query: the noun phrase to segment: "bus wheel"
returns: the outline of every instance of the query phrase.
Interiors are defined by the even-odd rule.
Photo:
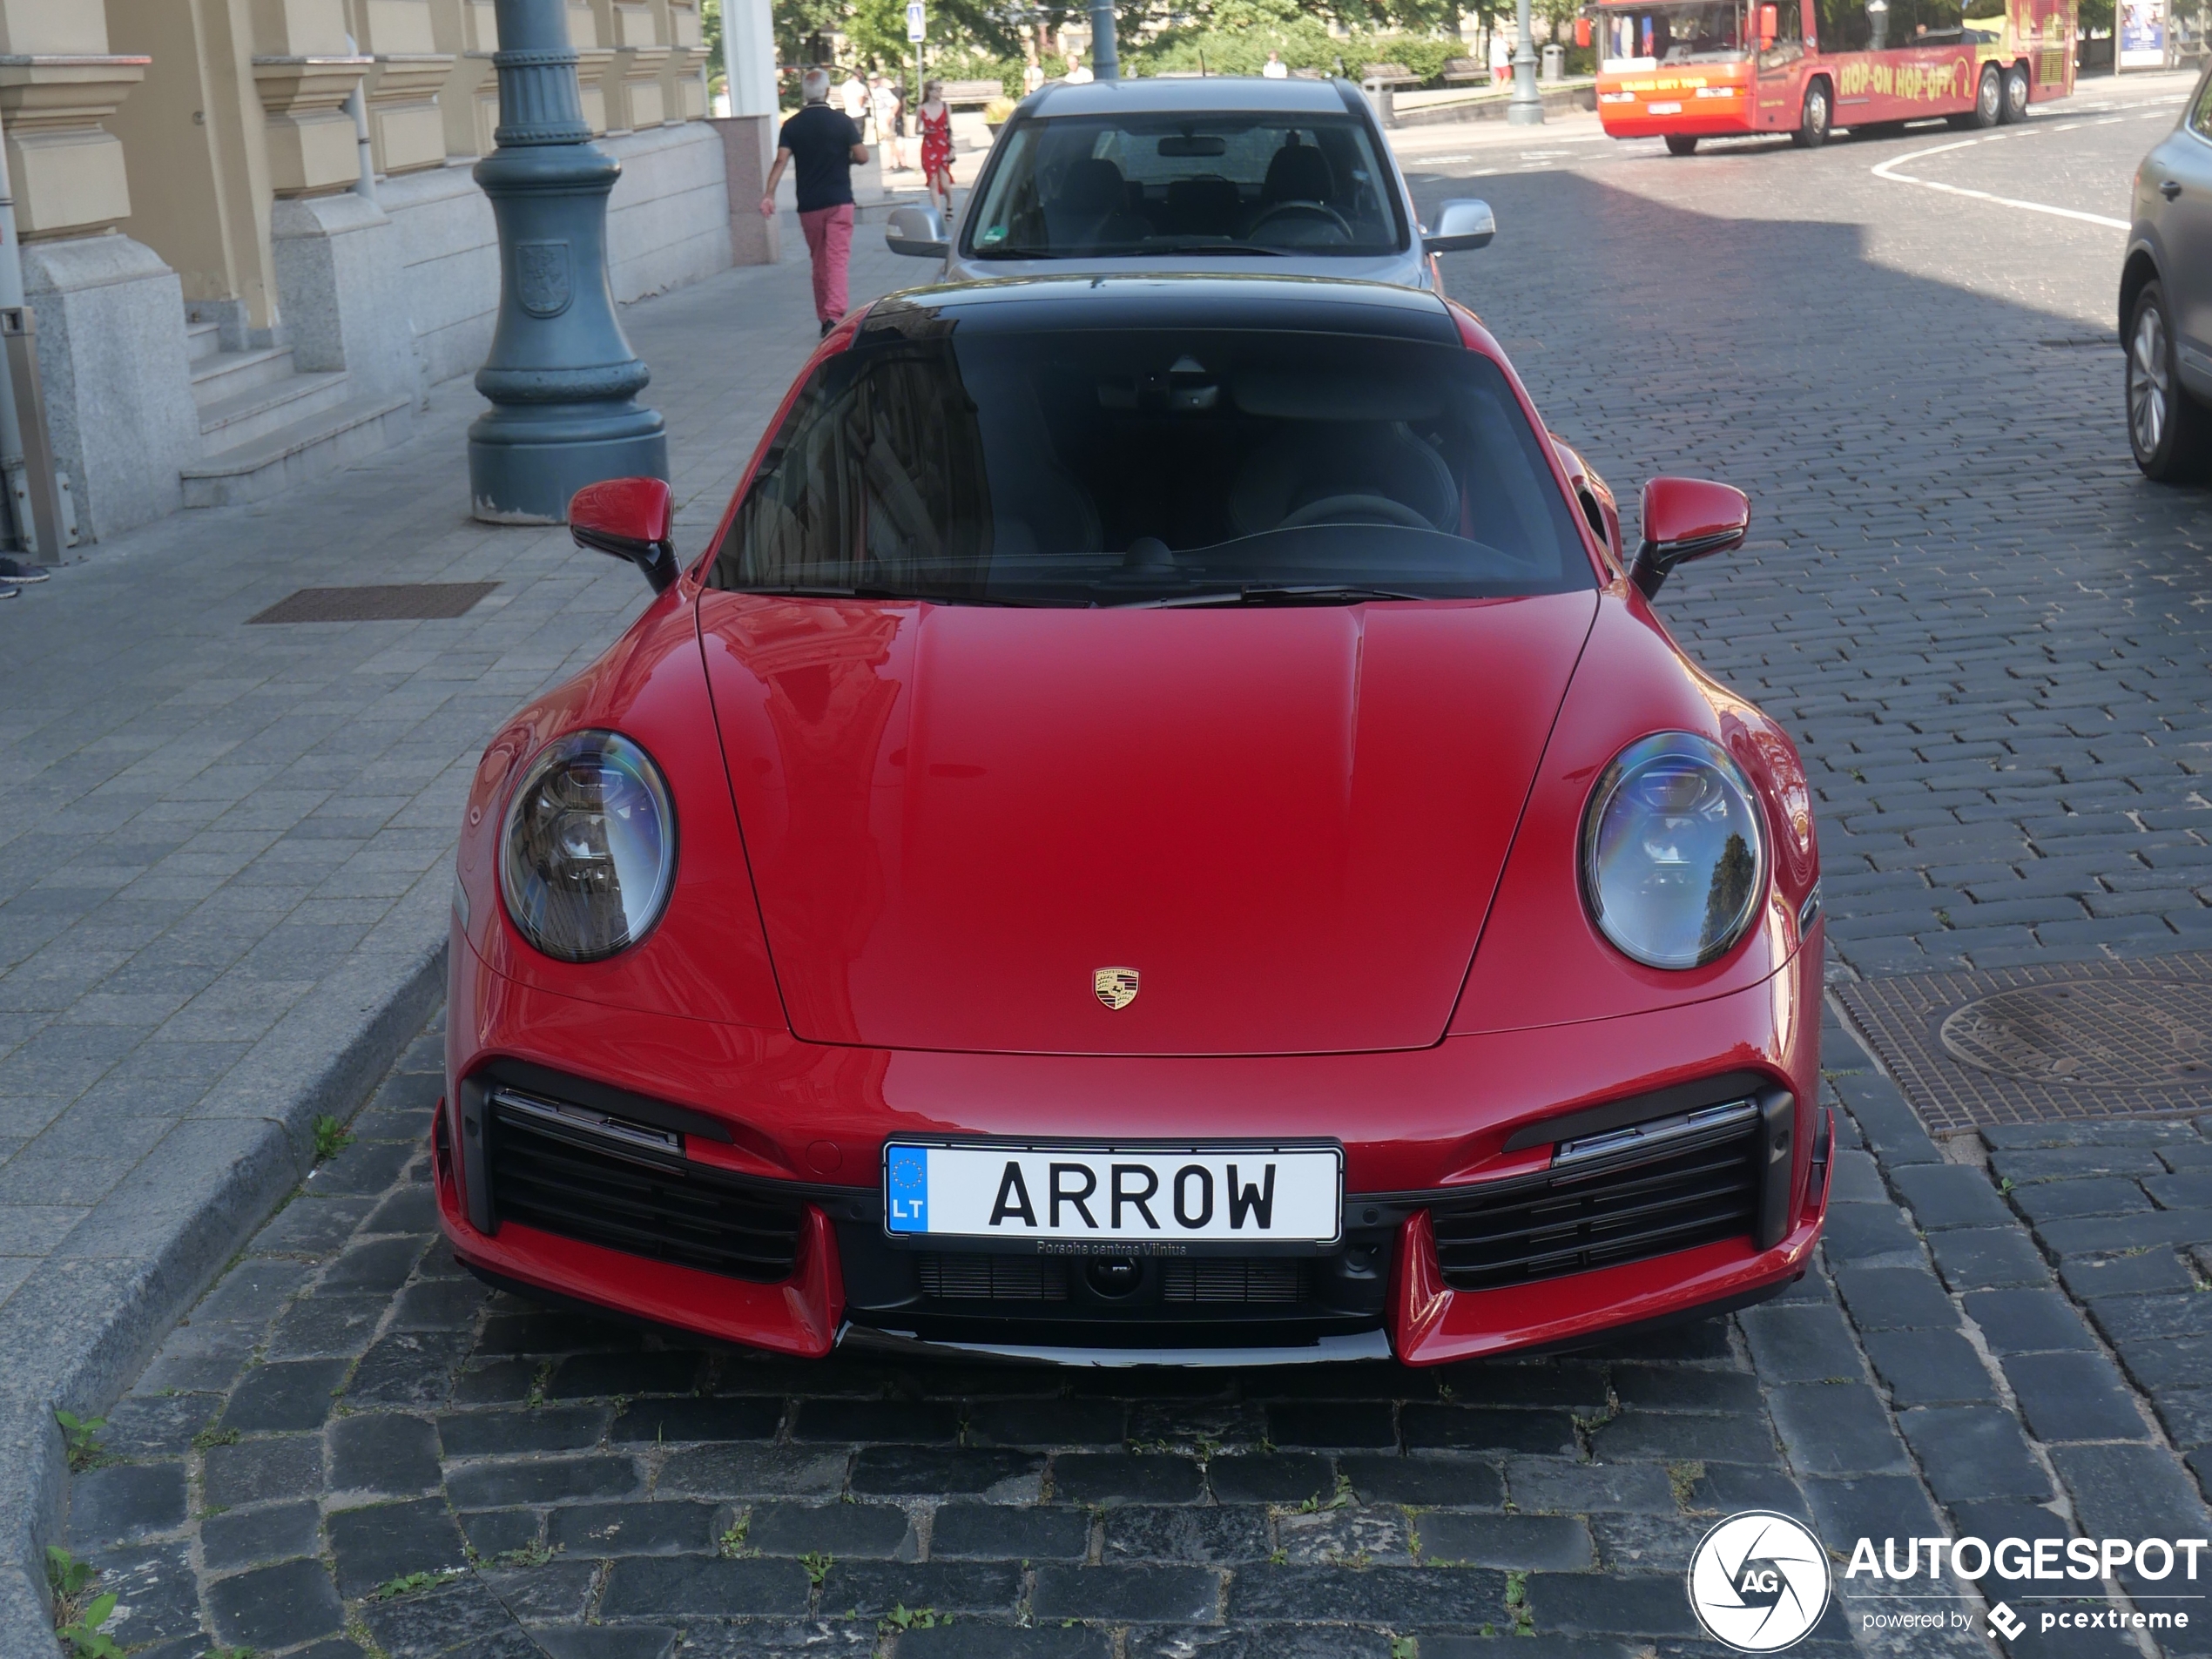
[[[1984,66],[1977,89],[1975,105],[1964,125],[1973,129],[1995,128],[2002,118],[2004,98],[2000,73],[1996,65],[1993,64]]]
[[[2016,123],[2026,118],[2030,99],[2029,78],[2025,65],[2016,64],[2007,70],[2003,78],[2002,99],[2000,118],[2006,124]]]
[[[2128,342],[2124,384],[2131,447],[2136,464],[2148,477],[2161,483],[2188,482],[2202,476],[2212,451],[2212,415],[2195,402],[2178,379],[2172,321],[2160,283],[2153,281],[2138,296]]]
[[[1696,135],[1669,134],[1664,138],[1666,147],[1669,153],[1676,156],[1689,156],[1695,154],[1699,140]]]
[[[1824,80],[1815,79],[1807,89],[1799,124],[1791,136],[1796,147],[1818,148],[1829,135],[1831,112],[1828,86]]]

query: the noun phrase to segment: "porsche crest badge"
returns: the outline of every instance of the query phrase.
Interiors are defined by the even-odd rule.
[[[1137,970],[1127,968],[1108,967],[1095,970],[1094,988],[1100,1001],[1109,1009],[1118,1010],[1126,1007],[1136,998],[1139,988],[1139,975]]]

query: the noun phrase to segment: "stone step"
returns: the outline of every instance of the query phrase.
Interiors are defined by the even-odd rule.
[[[196,366],[220,352],[220,326],[214,321],[195,322],[188,320],[186,327],[188,361]]]
[[[410,398],[361,396],[346,401],[294,426],[235,447],[181,470],[185,502],[187,507],[213,507],[262,500],[295,485],[353,465],[402,438],[412,423],[413,409]]]
[[[274,380],[249,384],[220,399],[199,401],[199,415],[204,454],[212,455],[297,426],[347,401],[349,377],[343,370],[318,373],[293,373]]]
[[[228,400],[250,388],[276,381],[295,373],[293,350],[287,347],[275,347],[242,351],[218,351],[196,362],[192,368],[192,395],[204,410],[211,403]]]

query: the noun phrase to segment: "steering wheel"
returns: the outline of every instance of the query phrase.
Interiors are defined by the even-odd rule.
[[[1307,503],[1283,518],[1275,529],[1297,528],[1325,522],[1344,522],[1347,517],[1355,516],[1419,529],[1434,530],[1435,525],[1420,512],[1390,497],[1371,493],[1353,493],[1326,496]]]
[[[1347,220],[1335,210],[1322,203],[1310,200],[1285,200],[1265,208],[1252,222],[1245,233],[1245,239],[1250,240],[1264,226],[1274,219],[1293,215],[1332,225],[1349,241],[1353,239],[1353,231]]]

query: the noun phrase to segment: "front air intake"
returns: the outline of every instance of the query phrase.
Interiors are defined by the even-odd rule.
[[[1440,1270],[1447,1285],[1458,1291],[1489,1290],[1606,1267],[1758,1233],[1768,1168],[1769,1118],[1757,1101],[1746,1100],[1559,1146],[1550,1169],[1487,1185],[1478,1195],[1435,1204],[1431,1217]]]
[[[489,1096],[489,1189],[495,1217],[583,1242],[732,1278],[759,1282],[781,1282],[794,1271],[805,1202],[759,1184],[703,1166],[685,1157],[681,1134],[498,1089]]]

